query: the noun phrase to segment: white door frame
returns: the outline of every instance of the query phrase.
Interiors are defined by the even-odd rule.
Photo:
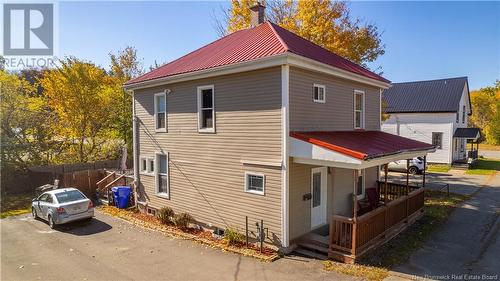
[[[312,194],[311,201],[311,229],[317,228],[327,224],[327,167],[320,167],[316,168],[311,168],[311,196]],[[320,204],[314,208],[313,205],[314,200],[313,181],[314,180],[313,176],[316,173],[321,173],[321,183]]]

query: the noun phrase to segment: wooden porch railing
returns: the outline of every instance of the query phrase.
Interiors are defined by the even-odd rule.
[[[351,218],[335,215],[332,218],[330,226],[330,246],[329,253],[330,257],[337,258],[343,256],[348,258],[341,261],[348,262],[353,261],[364,253],[382,243],[390,239],[414,221],[413,218],[418,218],[422,213],[424,202],[424,188],[413,189],[408,195],[403,195],[387,204],[356,218]]]
[[[111,188],[115,186],[124,185],[129,186],[133,189],[135,188],[133,183],[134,179],[132,174],[131,176],[129,171],[106,171],[107,175],[96,183],[97,187],[97,191],[100,197],[108,200],[111,195]],[[132,195],[130,205],[133,205],[135,199]],[[134,192],[131,193],[134,194]]]

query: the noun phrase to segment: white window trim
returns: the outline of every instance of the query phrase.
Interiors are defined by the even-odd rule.
[[[434,139],[433,135],[436,134],[441,136],[440,141],[441,139],[441,143],[440,147],[437,147],[436,145],[436,150],[442,150],[443,148],[443,136],[444,136],[443,132],[431,132],[431,144],[434,145],[433,141]]]
[[[365,92],[360,90],[354,90],[353,101],[353,123],[354,129],[364,129],[365,127]],[[362,99],[361,114],[361,125],[360,127],[356,127],[356,112],[359,110],[356,110],[356,95],[361,95]]]
[[[321,84],[313,84],[313,92],[312,94],[313,98],[313,102],[320,103],[326,103],[326,86]],[[317,99],[315,99],[314,94],[314,90],[316,87],[324,89],[323,90],[323,100]]]
[[[354,174],[355,174],[354,181],[354,187],[357,194],[357,183],[359,176],[360,171],[363,179],[362,186],[362,193],[359,195],[356,194],[358,200],[364,199],[366,195],[366,176],[365,169],[360,169],[362,170],[356,170]]]
[[[207,85],[203,86],[198,86],[197,89],[197,98],[198,120],[198,132],[201,133],[215,133],[216,124],[215,113],[215,94],[214,85]],[[201,98],[201,94],[203,90],[208,90],[206,89],[211,89],[212,91],[212,116],[213,124],[212,128],[201,128],[202,116],[202,110],[201,105],[202,107]]]
[[[156,196],[161,197],[168,199],[170,198],[169,193],[170,195],[170,186],[169,165],[169,154],[167,151],[166,153],[160,152],[156,152],[155,155],[155,163],[156,167],[155,172],[155,190]],[[165,192],[160,192],[158,183],[159,179],[159,175],[162,175],[167,176],[167,191]],[[166,173],[159,173],[159,155],[166,156],[166,166],[167,170]]]
[[[164,92],[162,93],[158,93],[154,95],[154,108],[155,132],[167,132],[167,104],[166,93]],[[157,102],[159,96],[164,96],[165,98],[165,121],[165,128],[158,128],[158,121],[157,114],[162,112],[158,112],[157,107],[158,109]]]
[[[265,195],[266,178],[264,174],[263,173],[253,172],[246,171],[245,174],[244,178],[245,184],[244,182],[245,192],[260,195]],[[248,176],[259,176],[263,178],[263,186],[262,191],[250,190],[248,188],[248,179],[247,181]]]
[[[148,170],[148,160],[146,156],[141,156],[139,162],[139,170],[140,174],[146,174]],[[146,165],[143,170],[142,168],[142,164],[143,160],[146,161]]]
[[[156,162],[153,156],[145,156],[146,160],[146,170],[144,174],[149,175],[153,175],[156,169],[156,167],[151,168],[151,161],[152,159],[155,164],[153,165],[156,165]]]

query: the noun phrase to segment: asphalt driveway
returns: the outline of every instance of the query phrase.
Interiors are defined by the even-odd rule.
[[[470,194],[472,198],[464,203],[452,213],[446,223],[431,236],[421,249],[417,250],[406,263],[393,269],[393,271],[432,279],[445,280],[459,279],[457,280],[489,279],[498,280],[500,272],[500,172],[493,176],[466,177],[459,190],[464,191],[475,190]],[[452,184],[452,191],[457,188],[457,184]],[[470,182],[477,182],[475,186]]]
[[[225,252],[192,242],[167,237],[159,233],[134,226],[127,222],[97,212],[95,220],[88,224],[80,223],[72,224],[59,230],[51,230],[43,221],[34,221],[28,214],[0,220],[1,232],[1,280],[352,280],[352,277],[324,271],[320,261],[296,257],[285,258],[271,263],[265,263],[255,259]]]

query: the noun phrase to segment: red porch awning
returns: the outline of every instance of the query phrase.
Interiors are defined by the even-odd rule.
[[[290,136],[303,141],[334,151],[361,160],[366,160],[408,152],[417,151],[427,151],[435,148],[433,145],[426,143],[391,134],[379,131],[315,131],[313,132],[290,132]]]

